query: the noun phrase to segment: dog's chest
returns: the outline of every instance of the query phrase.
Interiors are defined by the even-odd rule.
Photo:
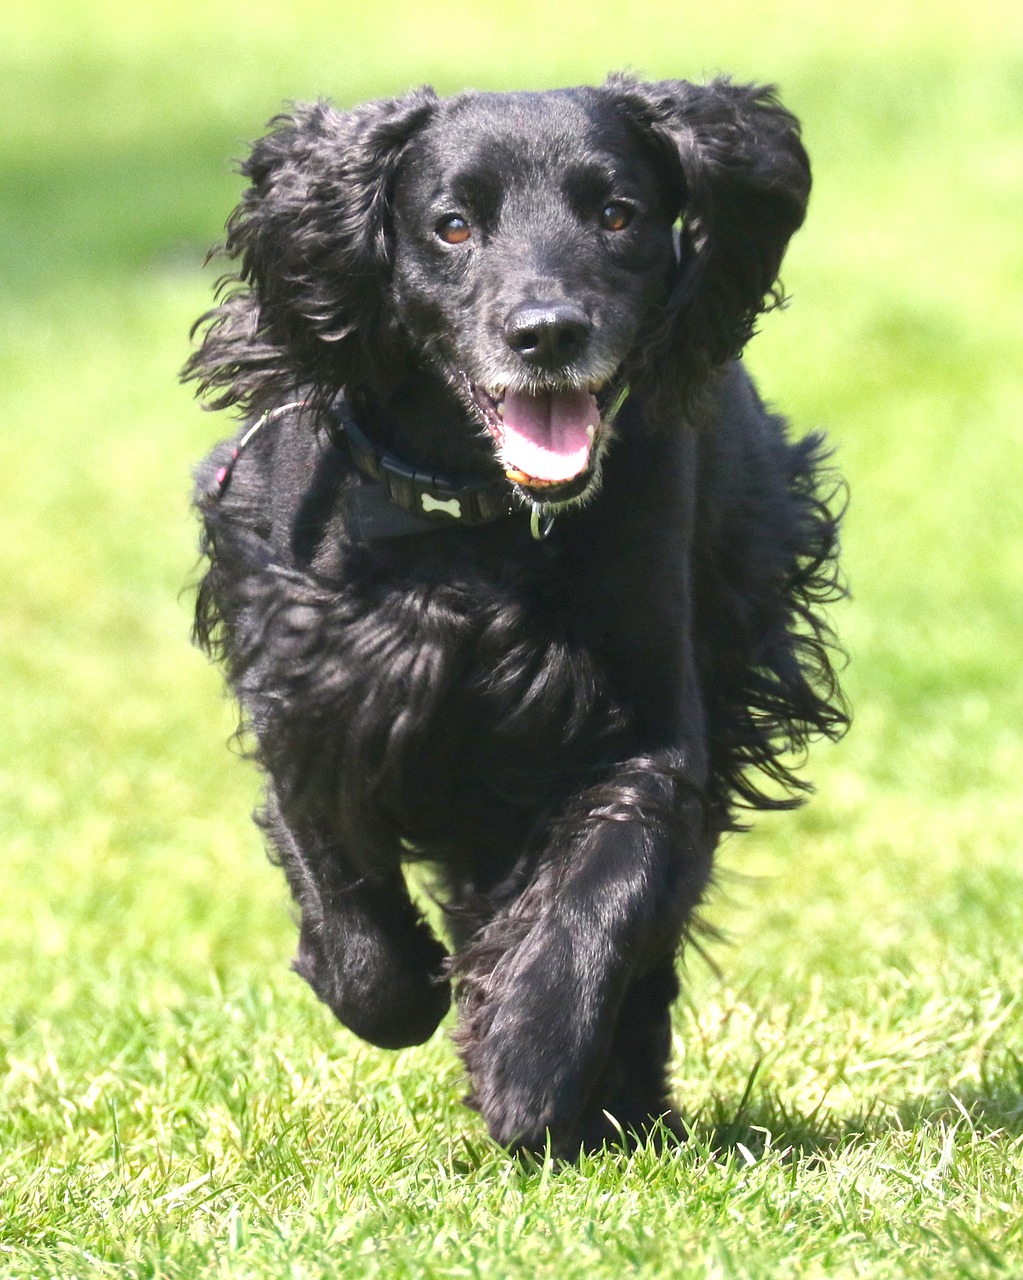
[[[496,848],[520,843],[542,814],[558,807],[564,796],[600,777],[613,762],[631,753],[648,706],[659,717],[672,700],[664,695],[671,662],[657,651],[678,650],[680,639],[643,608],[637,583],[626,593],[622,576],[570,546],[561,554],[556,543],[535,559],[531,572],[488,564],[439,582],[436,564],[397,576],[385,591],[377,581],[372,607],[358,627],[350,628],[351,718],[337,729],[377,743],[363,798],[407,841],[426,852],[488,841]]]

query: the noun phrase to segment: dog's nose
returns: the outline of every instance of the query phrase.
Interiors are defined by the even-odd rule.
[[[584,348],[593,326],[580,307],[568,303],[546,304],[526,303],[518,306],[510,313],[505,324],[504,337],[508,346],[530,364],[551,369],[558,368],[577,358]]]

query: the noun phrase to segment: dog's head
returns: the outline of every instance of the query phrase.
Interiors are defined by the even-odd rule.
[[[321,103],[278,120],[243,169],[252,184],[228,225],[227,253],[240,260],[240,284],[215,313],[188,371],[228,402],[258,408],[302,388],[327,399],[343,387],[384,390],[413,363],[443,380],[461,405],[465,422],[485,431],[506,473],[534,501],[559,503],[591,491],[617,404],[626,385],[643,391],[662,409],[692,410],[711,372],[739,353],[772,295],[786,242],[803,220],[811,180],[796,121],[767,90],[719,80],[703,87],[677,81],[648,84],[617,76],[602,87],[520,94],[467,94],[439,101],[428,89],[342,114]]]

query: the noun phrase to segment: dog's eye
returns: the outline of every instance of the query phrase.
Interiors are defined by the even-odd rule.
[[[436,225],[435,232],[438,237],[446,243],[455,245],[463,243],[470,239],[472,233],[469,224],[461,217],[456,214],[442,218]]]
[[[600,216],[600,225],[604,230],[618,232],[627,228],[633,219],[634,211],[630,206],[620,202],[610,202],[603,209]]]

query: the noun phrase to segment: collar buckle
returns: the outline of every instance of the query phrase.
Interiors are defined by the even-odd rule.
[[[511,490],[505,481],[476,480],[458,481],[411,467],[374,445],[355,422],[350,407],[342,393],[331,407],[332,436],[335,443],[345,442],[358,469],[381,484],[388,500],[407,514],[423,522],[418,528],[455,524],[473,526],[494,522],[515,512]],[[411,531],[403,522],[398,537]]]

